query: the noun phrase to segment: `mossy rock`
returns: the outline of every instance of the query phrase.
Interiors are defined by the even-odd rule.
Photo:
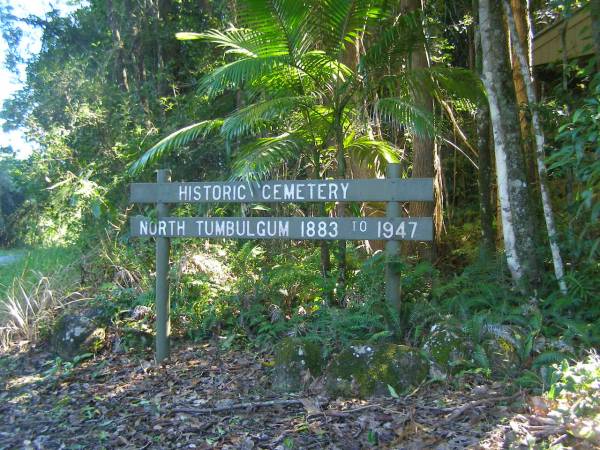
[[[432,375],[441,376],[452,374],[457,372],[468,357],[469,349],[465,338],[459,330],[455,330],[448,326],[443,324],[435,324],[431,327],[429,335],[425,339],[422,348],[424,352],[432,363],[431,369]]]
[[[51,337],[51,344],[54,351],[63,359],[70,360],[81,354],[88,353],[96,353],[102,349],[106,343],[106,327],[103,322],[103,312],[95,308],[91,308],[63,314],[56,323],[53,329]]]
[[[493,337],[484,341],[482,344],[489,362],[490,368],[494,377],[501,378],[512,375],[518,370],[519,362],[519,358],[514,345],[504,338],[498,337]]]
[[[283,339],[277,346],[275,350],[275,358],[272,384],[274,389],[283,392],[295,392],[301,390],[304,386],[307,376],[319,376],[322,372],[324,363],[321,346],[317,343],[308,339],[287,337]]]
[[[366,398],[376,395],[389,395],[389,384],[396,392],[400,393],[418,385],[428,376],[429,363],[419,350],[403,345],[385,343],[381,344],[359,344],[353,345],[339,353],[330,363],[326,371],[326,388],[330,395],[338,397],[357,397]]]

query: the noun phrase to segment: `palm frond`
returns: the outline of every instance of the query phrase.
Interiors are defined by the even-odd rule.
[[[423,78],[432,80],[437,86],[429,86],[433,89],[442,89],[446,97],[450,96],[451,98],[468,100],[475,104],[486,101],[484,88],[481,80],[477,74],[471,70],[463,68],[453,67],[432,67],[424,70]],[[419,70],[414,72],[418,74]]]
[[[259,139],[241,149],[232,166],[232,173],[231,178],[235,180],[250,181],[263,179],[274,169],[287,161],[293,161],[300,154],[299,149],[306,145],[303,139],[299,135],[292,133],[285,133],[279,136]]]
[[[176,36],[179,40],[203,40],[215,44],[219,47],[225,49],[225,54],[231,54],[246,57],[270,56],[286,54],[286,49],[274,46],[269,42],[267,38],[257,31],[246,29],[232,27],[223,31],[213,29],[200,33],[191,33],[187,32],[181,33],[177,33]]]
[[[396,61],[411,54],[419,45],[423,45],[426,41],[422,25],[420,13],[414,12],[412,13],[402,14],[392,25],[383,29],[380,33],[375,41],[370,45],[362,59],[361,63],[370,67],[389,67],[390,62]]]
[[[322,50],[315,50],[305,53],[299,63],[299,68],[317,82],[321,82],[334,81],[339,78],[340,81],[344,81],[355,73],[348,67],[348,66],[333,58]],[[317,88],[321,88],[321,86],[317,86]]]
[[[353,45],[356,39],[364,30],[368,21],[380,17],[381,9],[377,7],[376,2],[371,0],[313,0],[309,2],[312,13],[309,19],[309,29],[311,34],[319,37],[320,46],[329,54],[337,58],[343,53],[347,44]]]
[[[405,127],[415,134],[420,136],[433,137],[436,132],[435,121],[432,114],[417,107],[413,103],[400,98],[391,97],[380,99],[376,104],[375,112],[385,121],[389,121],[401,126]]]
[[[244,83],[251,83],[256,80],[267,74],[288,66],[289,61],[287,55],[276,55],[274,56],[261,56],[254,58],[244,58],[224,65],[216,69],[201,80],[199,90],[210,97],[214,97],[227,89],[239,87]]]
[[[348,153],[354,157],[359,161],[366,164],[374,169],[381,174],[385,173],[385,165],[388,163],[396,163],[400,161],[400,154],[397,148],[388,142],[371,138],[367,136],[356,137],[351,133],[346,139],[344,145]]]
[[[174,132],[157,143],[149,149],[137,160],[129,167],[129,173],[135,175],[160,158],[166,153],[183,146],[218,129],[223,124],[223,120],[207,120],[194,124],[190,125]]]
[[[275,119],[282,118],[286,115],[296,110],[314,103],[314,99],[308,96],[294,96],[290,97],[276,98],[250,105],[235,112],[226,118],[221,129],[221,134],[227,138],[232,139],[244,135],[256,133],[262,129],[271,121]]]
[[[306,18],[311,12],[303,3],[296,0],[246,0],[239,5],[239,17],[244,26],[261,33],[273,47],[292,56],[301,54],[303,50],[311,47],[311,43],[306,42],[308,36],[304,26]]]

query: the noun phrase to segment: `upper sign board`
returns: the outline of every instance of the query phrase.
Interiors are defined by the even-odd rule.
[[[237,202],[247,203],[264,202],[339,202],[360,201],[433,201],[433,183],[431,177],[421,179],[371,179],[270,181],[260,182],[198,182],[176,183],[131,183],[130,201],[138,203],[190,203]]]

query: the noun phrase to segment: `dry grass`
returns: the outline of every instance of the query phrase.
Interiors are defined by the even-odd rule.
[[[66,278],[59,273],[55,273],[51,278],[35,271],[35,281],[27,280],[23,278],[16,278],[0,303],[0,351],[6,351],[17,343],[34,343],[39,339],[41,331],[50,324],[59,311],[66,305],[84,299],[81,294],[65,287]]]

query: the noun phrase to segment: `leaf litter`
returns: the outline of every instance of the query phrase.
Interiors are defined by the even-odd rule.
[[[154,449],[172,448],[193,449],[359,449],[366,448],[419,449],[506,448],[508,439],[516,443],[511,419],[524,413],[527,408],[520,394],[508,394],[501,384],[493,383],[475,375],[463,377],[460,383],[441,383],[425,385],[407,396],[397,395],[366,400],[355,399],[345,400],[328,398],[317,381],[305,392],[296,395],[273,392],[270,384],[271,356],[266,354],[229,350],[224,352],[211,342],[194,346],[182,345],[173,349],[171,361],[163,366],[154,365],[151,353],[141,355],[107,353],[85,361],[68,371],[48,370],[48,366],[56,362],[50,354],[37,350],[2,356],[0,362],[0,449],[64,449],[97,448]]]

